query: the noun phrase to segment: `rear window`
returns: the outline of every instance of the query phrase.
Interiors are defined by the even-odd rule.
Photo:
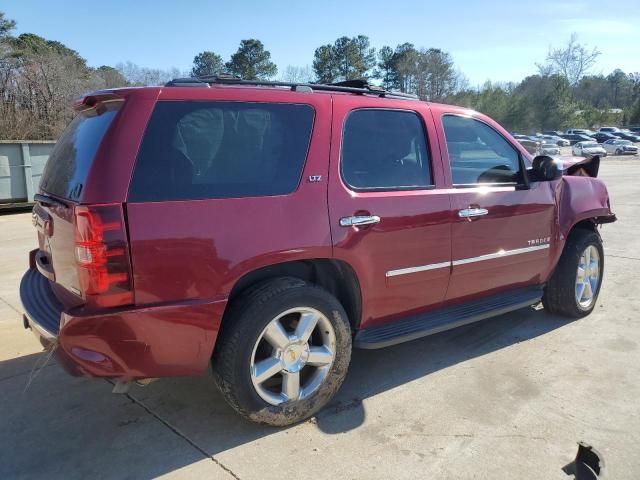
[[[164,101],[157,104],[147,128],[137,160],[129,193],[129,201],[158,201],[281,195],[290,193],[297,188],[307,154],[314,117],[313,109],[308,105],[229,102],[208,102]]]
[[[94,109],[77,115],[58,140],[46,164],[41,178],[40,187],[48,193],[73,200],[79,200],[86,180],[98,148],[113,119],[121,105],[120,102],[105,103],[99,114]]]

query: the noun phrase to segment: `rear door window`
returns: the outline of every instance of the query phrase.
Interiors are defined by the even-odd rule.
[[[129,193],[129,201],[154,201],[284,195],[297,189],[306,157],[311,135],[314,115],[313,109],[309,105],[252,103],[238,102],[164,101],[158,103],[148,125],[137,160]]]
[[[94,158],[102,140],[120,107],[120,102],[104,103],[104,108],[98,111],[94,109],[78,114],[69,125],[57,142],[46,164],[41,177],[40,188],[49,193],[57,196],[74,200],[80,199],[84,184],[91,168]]]
[[[345,122],[343,137],[341,166],[343,179],[355,191],[378,190],[402,190],[426,188],[433,185],[424,127],[420,118],[415,112],[396,110],[368,109],[361,109],[350,112]]]

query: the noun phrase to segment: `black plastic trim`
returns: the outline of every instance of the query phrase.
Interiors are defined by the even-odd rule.
[[[35,269],[29,269],[23,276],[20,285],[20,298],[26,314],[30,322],[36,323],[40,327],[52,336],[57,336],[59,329],[59,325],[63,308],[62,304],[58,300],[51,288],[49,281]]]
[[[357,332],[354,341],[355,348],[372,349],[381,348],[423,337],[509,312],[535,304],[542,298],[543,286],[536,286],[513,290],[483,299],[412,316],[375,327],[366,328]]]

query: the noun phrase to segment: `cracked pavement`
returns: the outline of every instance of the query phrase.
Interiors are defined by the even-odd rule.
[[[637,216],[640,158],[608,158],[602,161],[600,176],[608,183],[613,208],[620,221],[602,228],[606,251],[605,281],[595,312],[587,318],[573,322],[545,314],[543,310],[528,309],[380,351],[355,351],[348,379],[335,400],[315,418],[294,427],[278,429],[246,423],[223,402],[207,372],[198,377],[165,379],[144,388],[134,387],[125,395],[112,395],[110,382],[69,377],[53,360],[36,372],[25,392],[34,365],[44,360],[36,340],[21,324],[18,282],[27,264],[27,252],[35,246],[35,235],[28,212],[0,217],[0,478],[156,478],[267,479],[298,478],[312,474],[314,478],[385,479],[392,478],[567,479],[562,468],[574,458],[579,439],[591,444],[604,455],[607,479],[640,479],[640,383],[636,366],[640,363],[640,298],[633,289],[640,278],[640,220]]]

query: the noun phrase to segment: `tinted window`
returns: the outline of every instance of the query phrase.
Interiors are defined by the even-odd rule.
[[[290,193],[297,188],[306,156],[313,123],[313,109],[307,105],[226,102],[205,102],[167,101],[158,103],[149,122],[136,163],[129,195],[130,201],[155,201],[278,195]]]
[[[374,190],[422,188],[432,184],[425,134],[422,122],[416,113],[411,112],[373,109],[360,109],[352,112],[348,115],[344,128],[342,151],[342,173],[344,181],[351,187],[357,190]]]
[[[45,166],[41,179],[40,186],[44,191],[58,196],[78,201],[97,150],[119,107],[120,103],[109,103],[99,115],[93,110],[82,113],[74,118],[57,142]]]
[[[472,118],[450,115],[444,115],[443,123],[452,174],[453,184],[460,185],[482,183],[517,183],[520,166],[519,153],[507,140],[486,124]]]

